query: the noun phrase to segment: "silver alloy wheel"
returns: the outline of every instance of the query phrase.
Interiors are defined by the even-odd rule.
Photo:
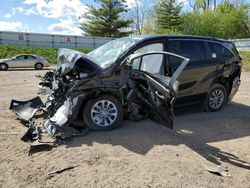
[[[223,91],[220,89],[215,89],[211,94],[209,100],[210,105],[213,109],[217,109],[223,104],[225,96],[224,95]]]
[[[4,64],[0,64],[0,69],[2,70],[6,70],[7,69],[7,65],[3,63]]]
[[[36,69],[41,70],[43,67],[44,66],[40,63],[39,63],[37,64],[36,65]]]
[[[114,103],[108,100],[102,100],[97,102],[92,106],[91,111],[91,118],[94,123],[98,126],[103,127],[107,127],[113,124],[117,118],[118,113],[117,108]]]

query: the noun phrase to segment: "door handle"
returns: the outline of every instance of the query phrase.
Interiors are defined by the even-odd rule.
[[[155,91],[155,93],[159,98],[164,99],[165,99],[165,96],[160,94],[159,91]]]

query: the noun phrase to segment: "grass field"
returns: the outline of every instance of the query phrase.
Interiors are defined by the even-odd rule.
[[[58,50],[57,48],[42,48],[30,47],[12,46],[8,46],[0,45],[0,59],[7,58],[15,56],[19,54],[34,54],[47,58],[51,64],[52,65],[56,64],[57,60],[57,56]],[[250,52],[242,51],[240,53],[241,58],[242,56],[243,62],[244,64],[243,69],[247,71],[250,71]],[[91,51],[93,49],[85,48],[80,48],[78,49],[74,49],[85,53],[87,53]]]
[[[58,50],[57,48],[44,48],[28,47],[14,46],[10,46],[0,45],[0,59],[2,59],[12,57],[21,54],[32,54],[44,57],[48,59],[51,65],[56,64],[57,60],[57,56]],[[93,49],[84,48],[80,48],[78,49],[73,49],[75,50],[82,51],[80,52],[87,53],[89,52]]]

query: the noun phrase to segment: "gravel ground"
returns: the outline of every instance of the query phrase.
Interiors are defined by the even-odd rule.
[[[107,132],[90,132],[86,136],[69,139],[64,145],[52,148],[41,148],[35,149],[20,140],[21,135],[26,131],[25,127],[16,119],[14,114],[8,110],[11,99],[26,100],[36,96],[38,79],[34,75],[46,73],[45,71],[23,70],[11,71],[0,72],[0,169],[0,187],[103,187],[226,187],[250,187],[250,77],[249,73],[242,73],[242,84],[239,91],[233,100],[221,112],[213,113],[204,112],[195,106],[190,106],[176,110],[176,122],[173,131],[148,120],[137,122],[125,121],[121,128]],[[202,164],[213,167],[217,165],[226,166],[233,177],[221,177],[206,171]],[[78,165],[74,168],[55,175],[48,175],[49,172],[62,169],[72,165]]]

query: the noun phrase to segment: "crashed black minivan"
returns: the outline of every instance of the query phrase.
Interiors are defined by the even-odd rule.
[[[87,127],[92,130],[110,130],[118,127],[123,119],[139,120],[149,118],[169,128],[173,128],[174,119],[173,108],[176,99],[176,105],[194,101],[203,101],[205,109],[209,111],[218,111],[236,92],[240,84],[241,60],[235,47],[231,42],[206,37],[186,36],[155,35],[153,36],[133,36],[114,40],[86,54],[67,49],[60,49],[58,55],[58,63],[55,71],[46,73],[40,84],[40,92],[48,95],[46,103],[37,97],[29,101],[22,101],[12,100],[10,109],[17,114],[19,118],[26,121],[29,128],[27,134],[33,139],[39,139],[39,132],[46,132],[52,135],[62,135],[70,128],[78,130],[79,127]],[[34,115],[40,110],[44,113],[45,119],[42,127],[38,127]]]

